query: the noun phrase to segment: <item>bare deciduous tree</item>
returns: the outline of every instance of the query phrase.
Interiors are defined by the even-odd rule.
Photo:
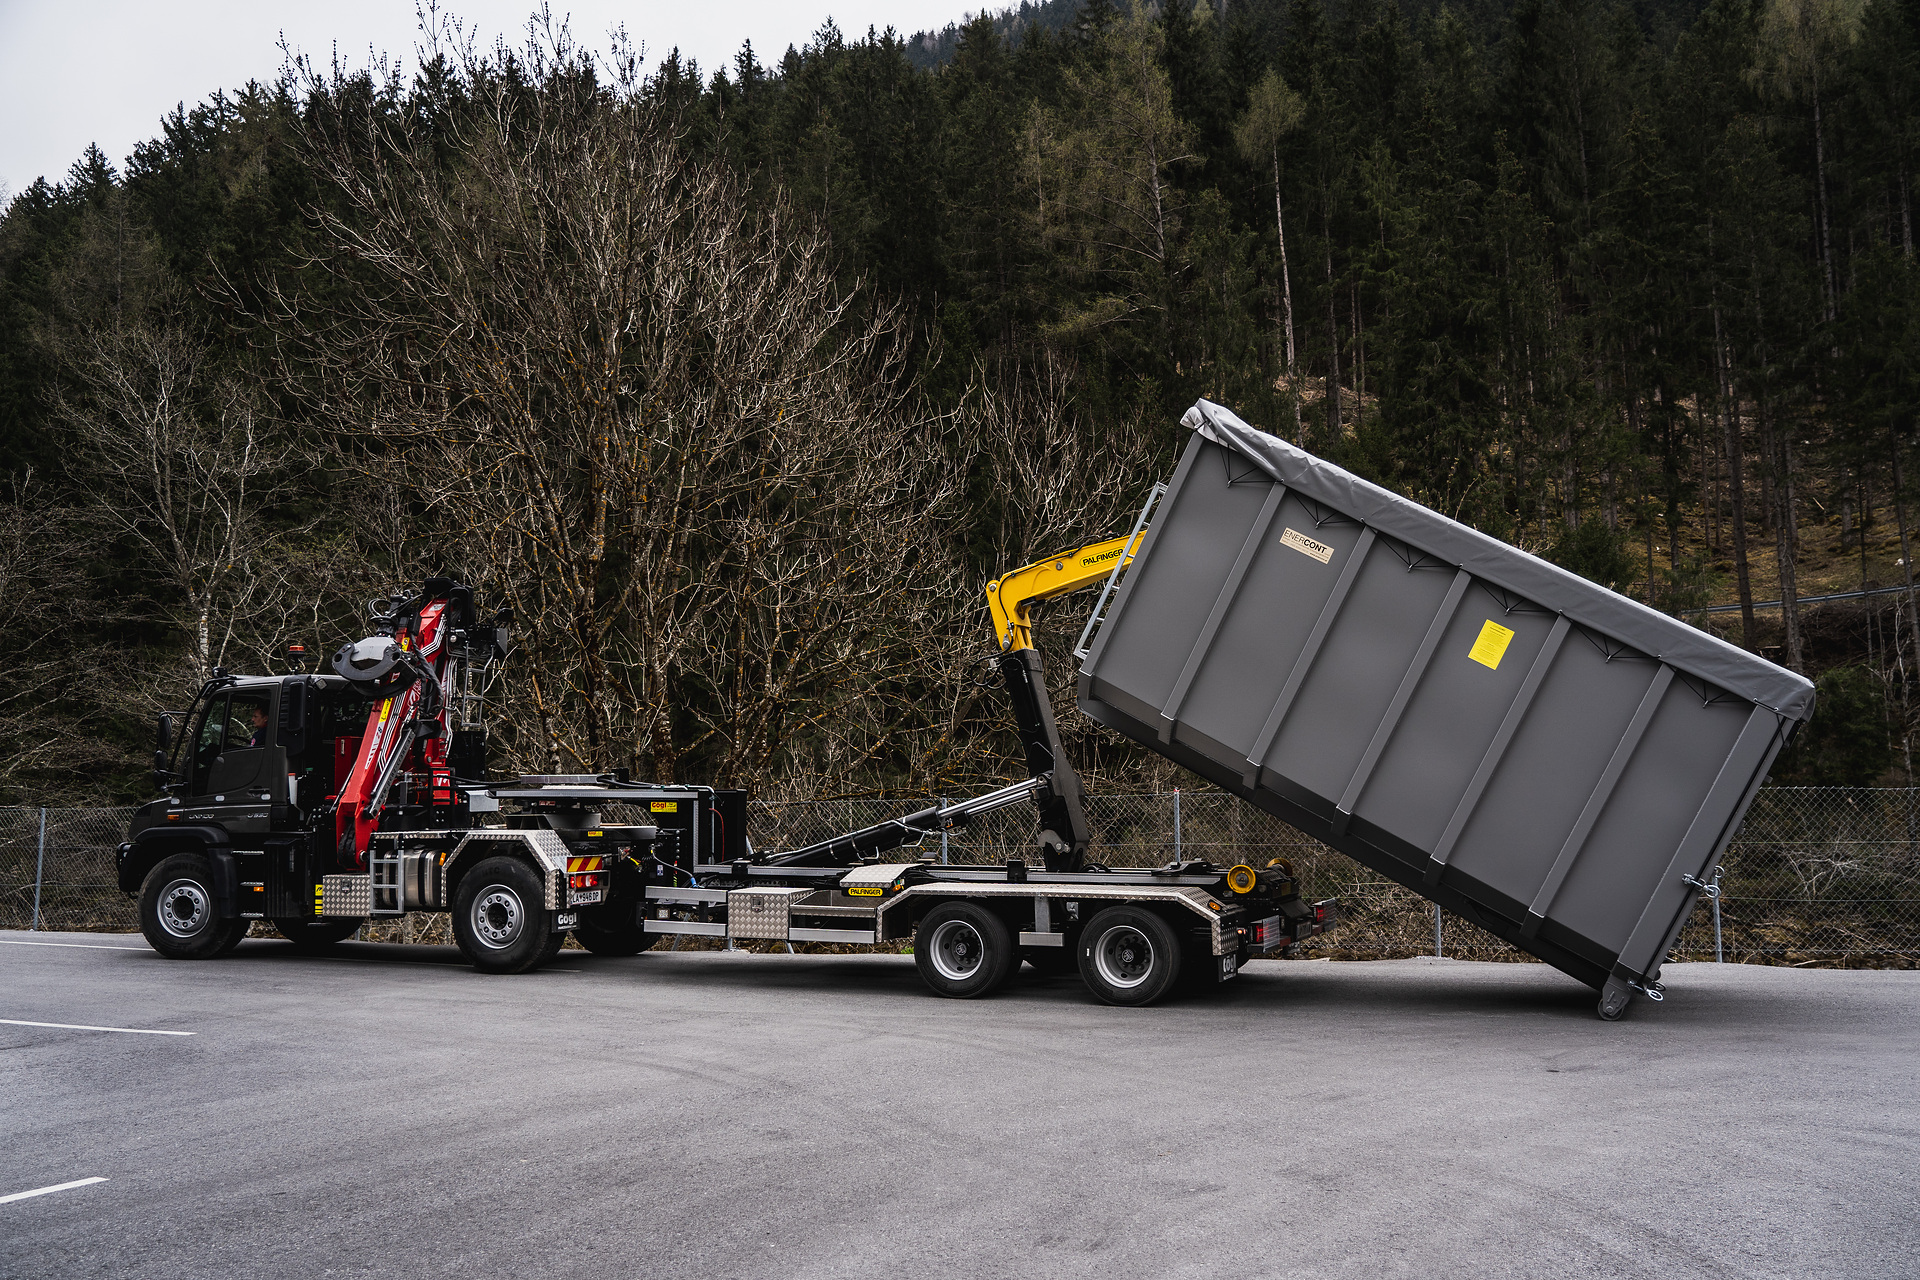
[[[311,124],[302,146],[332,192],[314,216],[321,243],[310,277],[269,282],[260,314],[282,382],[329,437],[352,437],[364,471],[412,496],[414,548],[393,554],[434,557],[513,604],[528,654],[517,673],[517,762],[547,769],[633,764],[657,778],[758,779],[799,759],[834,771],[894,762],[903,752],[889,704],[906,698],[920,633],[944,618],[943,512],[955,494],[934,424],[917,415],[900,379],[901,321],[885,307],[856,311],[835,286],[825,240],[782,208],[751,216],[736,178],[722,165],[689,161],[623,45],[599,61],[547,26],[521,51],[435,44],[446,93],[397,110],[369,79],[305,69]]]

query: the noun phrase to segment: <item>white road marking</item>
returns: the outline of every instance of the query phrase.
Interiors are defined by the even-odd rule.
[[[0,1019],[0,1024],[60,1029],[137,1034],[151,1034],[167,1036],[192,1036],[198,1033],[187,1031],[136,1029],[73,1024],[59,1024],[43,1022],[7,1019]]]
[[[145,951],[150,949],[143,947],[124,947],[99,944],[80,944],[0,939],[0,945],[20,945],[130,951]]]
[[[0,1196],[0,1204],[3,1204],[66,1190],[108,1181],[105,1177],[96,1176],[11,1194]]]

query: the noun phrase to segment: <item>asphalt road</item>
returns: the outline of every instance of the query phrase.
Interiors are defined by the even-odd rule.
[[[297,958],[280,942],[251,941],[221,962],[168,963],[134,937],[0,932],[0,1196],[91,1177],[107,1181],[0,1204],[0,1275],[11,1277],[459,1276],[463,1277],[1430,1276],[1913,1276],[1920,1267],[1920,975],[1669,965],[1667,1001],[1602,1024],[1591,992],[1543,966],[1414,961],[1362,964],[1259,962],[1221,991],[1144,1011],[1097,1006],[1075,981],[1026,978],[987,1002],[943,1001],[924,994],[909,958],[653,954],[617,961],[566,952],[551,972],[500,979],[471,973],[451,950],[353,945],[326,959]],[[194,1033],[174,1036],[24,1026],[23,1021]]]

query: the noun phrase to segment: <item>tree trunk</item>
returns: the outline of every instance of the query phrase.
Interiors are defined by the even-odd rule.
[[[1904,255],[1911,260],[1914,252],[1913,243],[1910,184],[1910,178],[1907,159],[1903,151],[1901,158],[1899,180],[1902,226],[1902,239]]]
[[[1763,438],[1777,442],[1777,447],[1770,450],[1778,470],[1774,486],[1774,495],[1777,506],[1775,525],[1778,582],[1782,614],[1786,664],[1792,670],[1803,671],[1795,576],[1796,529],[1792,467],[1791,429],[1786,425],[1768,419],[1764,394],[1759,401]]]
[[[1285,240],[1279,165],[1276,146],[1273,153],[1274,186],[1276,219],[1281,271],[1283,321],[1284,325],[1285,355],[1289,394],[1295,426],[1295,443],[1304,444],[1304,431],[1301,419],[1296,371],[1296,351],[1293,307],[1290,283],[1290,272]]]
[[[1328,304],[1329,340],[1329,374],[1326,387],[1326,408],[1330,444],[1338,440],[1341,434],[1339,340],[1335,307],[1336,293],[1331,253],[1330,219],[1322,219],[1327,236],[1325,258]]]
[[[1824,153],[1823,122],[1819,88],[1818,73],[1816,68],[1812,85],[1813,124],[1816,155],[1816,178],[1820,244],[1824,286],[1825,316],[1828,323],[1835,321],[1836,291],[1836,276],[1833,264]]]
[[[1903,478],[1900,457],[1900,443],[1897,437],[1890,434],[1890,449],[1895,509],[1901,550],[1901,561],[1908,605],[1909,631],[1912,635],[1915,617],[1915,588],[1912,566],[1912,559],[1904,508]],[[1895,648],[1898,653],[1898,636],[1896,631]]]

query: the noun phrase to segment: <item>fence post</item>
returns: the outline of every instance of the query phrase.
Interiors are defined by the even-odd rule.
[[[1182,828],[1181,795],[1180,789],[1176,787],[1173,793],[1173,836],[1174,856],[1173,861],[1177,864],[1183,860],[1182,843]]]
[[[41,906],[48,809],[44,805],[41,809],[39,829],[34,904],[30,930],[37,930]]]
[[[1710,897],[1715,943],[1716,963],[1724,963],[1721,914],[1720,891],[1723,868],[1716,866],[1714,884],[1716,891]]]
[[[1434,942],[1436,958],[1444,958],[1442,911],[1441,907],[1436,903],[1434,907]]]

